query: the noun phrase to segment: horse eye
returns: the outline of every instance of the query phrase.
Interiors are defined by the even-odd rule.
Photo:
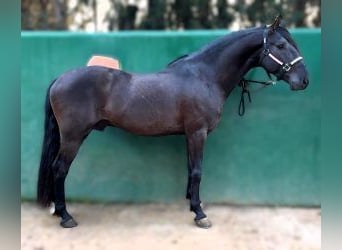
[[[280,49],[283,49],[285,46],[283,43],[276,46]]]

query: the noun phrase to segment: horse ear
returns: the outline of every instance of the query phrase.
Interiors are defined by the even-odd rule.
[[[273,24],[270,25],[270,30],[275,31],[279,26],[281,22],[282,16],[279,14],[275,19],[273,23]]]

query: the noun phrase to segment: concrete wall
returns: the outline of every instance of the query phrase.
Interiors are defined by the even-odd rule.
[[[247,103],[245,117],[240,117],[237,113],[241,89],[235,89],[225,104],[222,119],[214,132],[209,136],[205,149],[202,184],[201,188],[202,200],[209,202],[228,202],[240,204],[307,205],[320,205],[320,92],[321,30],[299,29],[291,32],[298,43],[309,70],[311,83],[307,90],[300,92],[290,92],[286,83],[282,82],[275,86],[252,92],[252,104]],[[37,32],[33,33],[27,32],[22,33],[22,102],[21,106],[22,136],[22,198],[27,199],[34,199],[43,130],[43,105],[47,88],[51,80],[67,70],[84,65],[93,53],[114,56],[120,59],[124,70],[131,72],[153,72],[161,69],[170,61],[178,56],[199,49],[202,45],[228,32],[219,30],[214,31],[160,32],[123,32],[100,34]],[[82,146],[79,153],[72,166],[67,181],[66,191],[68,199],[94,201],[131,201],[135,202],[156,201],[171,201],[184,199],[187,174],[185,151],[185,140],[183,136],[154,137],[145,137],[133,135],[118,129],[109,128],[104,132],[93,132]],[[263,71],[253,71],[248,76],[257,79],[267,79]]]

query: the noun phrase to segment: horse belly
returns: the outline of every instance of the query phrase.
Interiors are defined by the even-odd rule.
[[[126,105],[124,109],[114,119],[113,123],[118,127],[136,134],[143,135],[157,135],[178,134],[183,132],[183,126],[181,120],[180,113],[178,109],[174,103],[162,103],[146,98],[140,97],[135,99]]]

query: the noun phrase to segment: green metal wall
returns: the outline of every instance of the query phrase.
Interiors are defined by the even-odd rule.
[[[201,194],[204,201],[211,202],[227,202],[241,204],[303,205],[320,205],[320,92],[321,30],[298,29],[291,32],[298,43],[308,67],[311,82],[307,90],[300,92],[291,92],[285,83],[252,92],[253,104],[247,104],[245,117],[238,117],[237,112],[240,90],[236,89],[228,99],[219,125],[209,137],[205,149]],[[123,32],[100,34],[40,32],[31,33],[27,32],[22,33],[22,100],[21,104],[22,140],[21,154],[22,170],[22,196],[25,200],[34,198],[43,131],[43,105],[47,88],[51,80],[67,70],[84,65],[93,53],[114,56],[120,59],[124,69],[130,72],[153,72],[161,69],[170,61],[178,56],[198,49],[208,42],[228,32],[219,30],[214,31],[158,32]],[[67,181],[67,197],[76,200],[101,201],[131,201],[135,202],[156,201],[171,201],[184,199],[187,175],[184,136],[152,137],[145,137],[133,135],[118,129],[109,128],[104,132],[93,132],[82,146],[78,155],[71,168]],[[258,79],[266,79],[262,71],[252,71],[249,76]]]

